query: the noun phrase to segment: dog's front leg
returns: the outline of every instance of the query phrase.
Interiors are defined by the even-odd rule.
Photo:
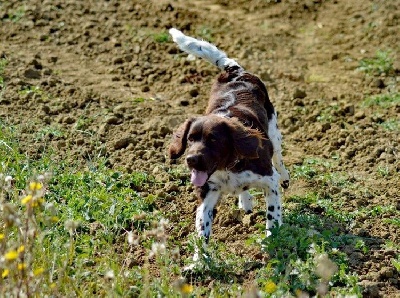
[[[207,244],[211,235],[212,230],[213,212],[215,206],[220,198],[221,193],[215,186],[210,184],[202,187],[199,196],[202,201],[197,209],[196,214],[196,229],[198,237],[202,240],[204,244]],[[199,258],[199,249],[196,247],[195,254],[192,260],[197,261]]]

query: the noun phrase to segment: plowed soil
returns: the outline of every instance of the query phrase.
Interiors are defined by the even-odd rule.
[[[176,27],[190,35],[210,40],[251,72],[259,75],[267,85],[270,97],[279,114],[279,123],[284,139],[284,160],[289,169],[302,163],[305,158],[337,159],[327,171],[342,171],[356,182],[360,189],[350,192],[332,188],[332,197],[344,199],[343,209],[347,212],[384,205],[400,209],[399,151],[400,147],[398,127],[400,104],[392,104],[382,109],[362,104],[368,96],[399,92],[400,76],[400,1],[356,0],[229,1],[224,0],[190,1],[43,1],[0,1],[0,55],[9,61],[4,74],[4,84],[0,98],[0,119],[24,127],[20,140],[32,158],[51,147],[59,159],[72,158],[85,164],[88,157],[107,156],[109,167],[129,172],[141,171],[151,174],[161,181],[160,188],[147,190],[161,198],[160,209],[169,213],[172,224],[182,221],[194,222],[194,212],[197,202],[188,183],[178,187],[173,181],[177,175],[186,182],[187,178],[183,161],[171,165],[166,156],[170,135],[177,126],[189,116],[201,114],[205,108],[210,87],[219,70],[205,61],[188,59],[166,35],[169,27]],[[396,252],[381,248],[385,241],[400,242],[399,227],[385,221],[386,215],[360,219],[351,226],[349,232],[371,239],[368,253],[362,256],[352,255],[351,268],[359,274],[366,296],[396,297],[400,287],[398,275],[390,261]],[[250,253],[243,248],[243,240],[257,230],[235,218],[231,208],[220,206],[214,228],[214,239],[226,242],[230,250],[240,255]],[[358,68],[362,59],[375,57],[378,50],[389,52],[394,62],[392,70],[382,74],[362,72]],[[312,190],[312,180],[294,179],[284,198]],[[194,229],[192,224],[187,226],[172,225],[170,236],[185,242]],[[395,121],[395,129],[387,129],[383,124]],[[261,215],[256,221],[264,222]]]

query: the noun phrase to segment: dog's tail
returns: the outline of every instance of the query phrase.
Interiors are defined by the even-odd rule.
[[[208,42],[196,39],[185,35],[180,31],[172,27],[169,31],[173,39],[173,41],[177,43],[180,49],[188,53],[205,59],[218,67],[223,70],[226,70],[227,68],[236,66],[237,67],[242,68],[235,60],[228,58],[224,52],[220,50],[214,45]]]

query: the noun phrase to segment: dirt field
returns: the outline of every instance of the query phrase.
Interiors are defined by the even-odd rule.
[[[400,290],[399,274],[389,260],[399,251],[382,248],[386,240],[399,245],[400,239],[399,225],[392,216],[400,210],[399,118],[400,104],[398,100],[385,106],[364,104],[367,98],[388,94],[399,94],[400,74],[400,1],[358,0],[335,0],[249,1],[237,0],[183,1],[31,1],[8,1],[0,3],[0,55],[9,61],[5,71],[5,86],[0,91],[0,120],[25,126],[20,140],[31,156],[35,157],[48,148],[54,148],[58,157],[82,160],[82,166],[90,156],[105,156],[109,158],[109,166],[127,171],[144,171],[165,182],[159,188],[145,190],[162,198],[159,208],[172,214],[169,219],[173,224],[185,220],[193,222],[196,205],[190,186],[176,186],[172,181],[177,172],[186,180],[183,162],[171,165],[165,156],[171,132],[190,115],[200,114],[204,111],[210,86],[218,70],[204,61],[189,61],[166,36],[167,28],[176,27],[188,34],[210,40],[252,72],[259,75],[266,84],[271,98],[279,114],[279,123],[284,137],[285,161],[290,170],[302,164],[306,158],[335,161],[324,167],[324,171],[343,172],[358,186],[352,190],[342,190],[340,186],[327,189],[333,200],[343,200],[343,212],[354,212],[358,210],[377,210],[379,216],[358,216],[347,232],[367,238],[369,251],[364,256],[348,251],[353,269],[360,277],[366,296],[396,297]],[[229,244],[229,249],[238,254],[255,253],[243,250],[243,240],[256,229],[229,218],[231,209],[220,205],[214,228],[214,238]],[[394,66],[386,71],[363,71],[359,69],[361,59],[376,57],[378,50],[388,52]],[[306,193],[316,186],[311,179],[297,178],[284,194],[285,198]],[[170,236],[184,241],[194,229],[194,225],[172,226]],[[379,206],[393,206],[389,213],[379,213]],[[59,128],[69,133],[59,136],[56,132]],[[260,216],[255,220],[261,223],[265,220]]]

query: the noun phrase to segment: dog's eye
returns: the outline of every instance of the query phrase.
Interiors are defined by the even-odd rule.
[[[213,143],[217,141],[217,139],[215,135],[209,135],[208,140],[209,142]]]
[[[189,142],[193,142],[194,141],[194,137],[192,136],[188,136],[188,140]]]

